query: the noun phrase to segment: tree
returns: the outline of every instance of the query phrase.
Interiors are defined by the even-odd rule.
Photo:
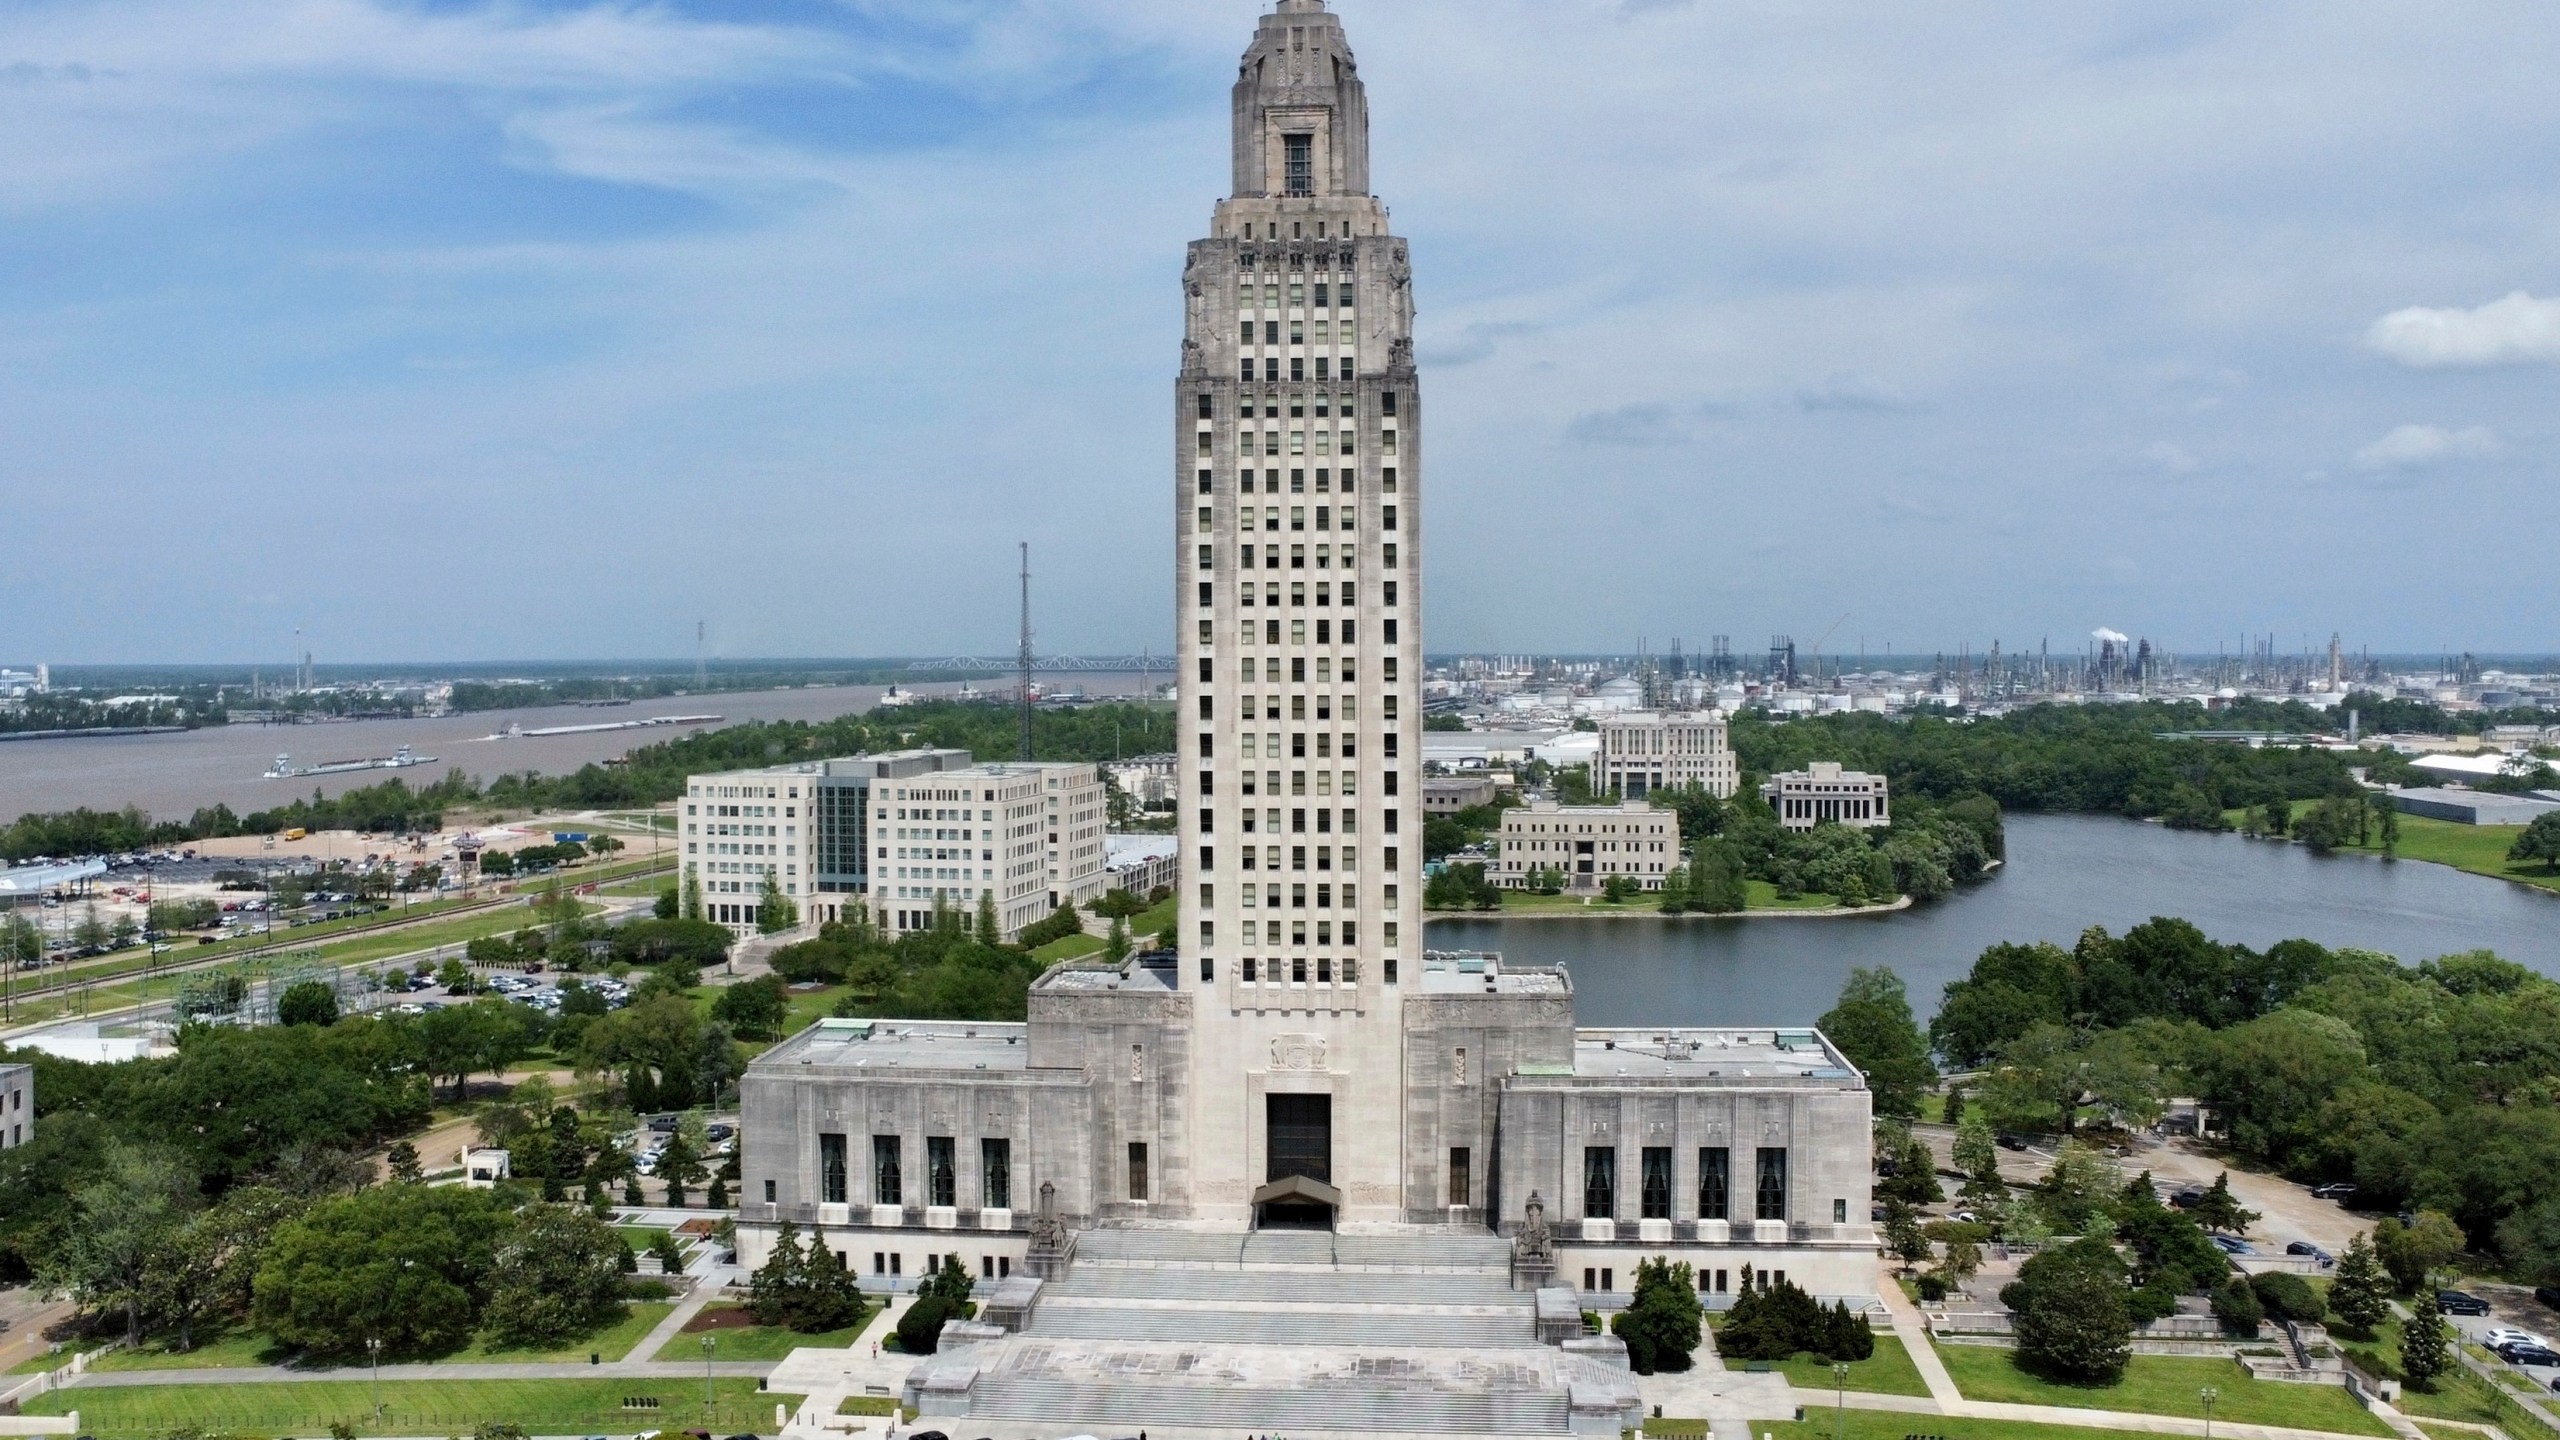
[[[2012,1312],[2020,1366],[2057,1378],[2080,1383],[2111,1384],[2121,1378],[2130,1354],[2132,1322],[2127,1305],[2126,1270],[2110,1243],[2090,1235],[2062,1247],[2039,1252],[2021,1267],[2018,1279],[2003,1288],[2000,1299]]]
[[[414,1183],[419,1180],[422,1174],[420,1159],[416,1146],[409,1140],[403,1139],[393,1143],[386,1153],[386,1164],[391,1180]]]
[[[2211,1311],[2226,1334],[2241,1337],[2254,1337],[2265,1318],[2265,1309],[2257,1294],[2246,1280],[2235,1277],[2216,1289],[2211,1296]]]
[[[2228,1171],[2222,1171],[2190,1211],[2196,1221],[2210,1231],[2244,1233],[2250,1224],[2261,1218],[2258,1212],[2247,1210],[2230,1192]]]
[[[627,1313],[619,1261],[626,1245],[613,1227],[572,1206],[538,1203],[525,1208],[493,1253],[485,1321],[487,1328],[509,1344],[553,1347],[587,1334]]]
[[[678,886],[667,886],[657,892],[652,909],[653,917],[661,920],[681,918],[683,914],[683,903]]]
[[[322,981],[306,980],[290,985],[278,1002],[276,1016],[278,1023],[290,1026],[301,1025],[325,1027],[336,1023],[340,1012],[333,987]]]
[[[1977,1111],[1965,1114],[1958,1124],[1952,1155],[1956,1168],[1966,1176],[1965,1195],[1973,1198],[2004,1195],[2007,1188],[2000,1175],[1997,1137],[1986,1116]]]
[[[680,1128],[659,1153],[655,1172],[665,1185],[666,1205],[679,1208],[684,1205],[687,1187],[705,1177],[699,1151]]]
[[[2527,826],[2507,852],[2507,859],[2522,861],[2543,860],[2549,872],[2560,873],[2560,810],[2536,816]]]
[[[797,927],[799,920],[797,904],[784,894],[774,870],[767,868],[763,875],[759,896],[756,922],[759,933],[766,935],[778,934]]]
[[[1640,1261],[1630,1305],[1613,1320],[1612,1330],[1626,1344],[1631,1368],[1638,1374],[1688,1371],[1701,1338],[1704,1311],[1697,1295],[1695,1274],[1688,1263],[1655,1259]]]
[[[176,1261],[179,1236],[196,1198],[195,1178],[170,1151],[119,1144],[108,1152],[98,1177],[72,1191],[69,1212],[54,1241],[38,1256],[37,1278],[49,1292],[69,1295],[85,1312],[121,1311],[128,1343],[140,1342],[144,1311],[153,1296],[157,1277]]]
[[[661,918],[680,918],[697,921],[704,921],[704,904],[700,878],[692,868],[688,867],[681,882],[680,917],[658,917]]]
[[[1119,917],[1114,917],[1107,932],[1103,953],[1106,961],[1116,964],[1126,959],[1131,952],[1132,944],[1126,921]]]
[[[1904,982],[1890,967],[1858,967],[1851,971],[1834,1006],[1817,1021],[1817,1026],[1867,1078],[1877,1116],[1914,1119],[1919,1117],[1921,1097],[1937,1078],[1925,1038],[1913,1016]]]
[[[2036,1188],[2035,1203],[2059,1232],[2102,1238],[2113,1234],[2113,1213],[2122,1184],[2113,1162],[2095,1149],[2078,1141],[2066,1141],[2058,1150],[2054,1162]]]
[[[978,897],[974,925],[974,937],[979,944],[991,947],[1001,943],[1001,932],[991,890],[982,890]]]
[[[957,1309],[951,1302],[938,1297],[921,1297],[909,1306],[897,1323],[896,1332],[901,1350],[908,1354],[925,1355],[936,1353],[941,1333],[946,1323],[957,1316]]]
[[[2302,1276],[2285,1272],[2266,1272],[2248,1278],[2248,1283],[2269,1316],[2279,1321],[2290,1321],[2300,1324],[2319,1323],[2327,1312],[2327,1302]]]
[[[1942,1123],[1952,1126],[1961,1126],[1966,1113],[1966,1092],[1962,1083],[1954,1083],[1948,1087],[1943,1098],[1941,1114]]]
[[[2328,1301],[2343,1328],[2367,1337],[2389,1314],[2389,1292],[2390,1282],[2366,1234],[2354,1235],[2338,1261]]]
[[[2431,1209],[2421,1209],[2405,1227],[2395,1218],[2386,1218],[2374,1228],[2374,1246],[2381,1264],[2391,1275],[2400,1295],[2417,1295],[2427,1287],[2430,1273],[2450,1261],[2466,1247],[2466,1236],[2447,1215]]]
[[[807,1259],[801,1249],[796,1225],[786,1220],[780,1226],[767,1259],[749,1278],[747,1310],[758,1325],[770,1327],[791,1326],[798,1312],[799,1299],[807,1285]]]
[[[280,1341],[326,1356],[362,1355],[370,1338],[395,1355],[434,1354],[460,1347],[474,1331],[505,1215],[490,1191],[391,1184],[324,1202],[278,1231],[256,1278],[252,1319]]]
[[[777,1036],[788,1016],[789,996],[779,976],[769,974],[755,979],[731,985],[723,989],[711,1008],[712,1017],[739,1034]]]
[[[2437,1307],[2429,1302],[2412,1307],[2411,1317],[2403,1324],[2401,1339],[2401,1370],[2407,1384],[2422,1392],[2433,1392],[2438,1377],[2452,1367],[2453,1359],[2447,1325]]]

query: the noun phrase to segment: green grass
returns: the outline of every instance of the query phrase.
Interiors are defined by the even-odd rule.
[[[776,1403],[795,1409],[803,1397],[757,1392],[753,1378],[724,1378],[714,1382],[714,1405],[705,1410],[703,1382],[629,1377],[619,1379],[495,1381],[384,1381],[377,1390],[385,1412],[377,1423],[372,1408],[375,1388],[366,1380],[80,1388],[55,1391],[26,1403],[26,1414],[60,1415],[77,1409],[85,1432],[112,1439],[162,1436],[190,1426],[215,1433],[274,1435],[319,1433],[340,1422],[362,1435],[468,1434],[483,1421],[510,1421],[535,1434],[628,1433],[643,1429],[703,1428],[718,1433],[742,1430],[770,1433]],[[656,1397],[659,1409],[626,1411],[623,1402],[630,1397]]]
[[[671,1362],[698,1361],[702,1358],[701,1341],[704,1334],[716,1335],[715,1361],[782,1360],[799,1348],[845,1349],[852,1346],[865,1329],[882,1311],[874,1309],[855,1325],[825,1332],[803,1333],[780,1327],[752,1326],[683,1332],[669,1340],[657,1353],[654,1359]],[[706,1306],[705,1314],[743,1309],[736,1306]]]
[[[19,1341],[13,1349],[26,1351],[17,1361],[0,1374],[25,1375],[56,1370],[68,1364],[81,1351],[95,1348],[94,1342],[81,1341],[66,1343],[58,1351],[39,1337],[30,1335]]]
[[[848,1395],[841,1401],[837,1411],[838,1415],[891,1415],[897,1411],[897,1403],[893,1398],[882,1396],[856,1396]]]
[[[2412,1416],[2500,1425],[2516,1436],[2547,1437],[2553,1433],[2500,1397],[2491,1383],[2460,1367],[2438,1378],[2434,1391],[2422,1392],[2404,1385],[2398,1408]],[[2392,1317],[2378,1326],[2373,1341],[2358,1341],[2337,1330],[2331,1332],[2332,1342],[2368,1372],[2398,1375],[2402,1322]]]
[[[2227,1358],[2134,1355],[2120,1383],[2099,1387],[2058,1384],[2019,1370],[2010,1350],[1950,1344],[1937,1351],[1965,1396],[1984,1401],[2061,1406],[2198,1418],[2204,1414],[2198,1391],[2209,1386],[2220,1392],[2214,1410],[2216,1419],[2354,1434],[2390,1435],[2389,1429],[2360,1406],[2342,1387],[2299,1385],[2254,1380]]]
[[[1845,1413],[1846,1440],[1903,1440],[1914,1435],[1938,1440],[2168,1440],[2161,1432],[2119,1430],[2044,1423],[1951,1418],[1928,1414],[1850,1410]],[[1755,1420],[1751,1424],[1751,1434],[1782,1440],[1832,1440],[1841,1433],[1841,1416],[1830,1407],[1807,1403],[1804,1421]],[[1647,1422],[1645,1435],[1706,1436],[1706,1421],[1694,1421],[1695,1429],[1657,1429],[1659,1422]]]
[[[592,1353],[608,1363],[624,1359],[639,1342],[676,1307],[673,1301],[632,1301],[626,1319],[577,1341],[557,1347],[477,1347],[446,1358],[455,1363],[510,1363],[585,1362]]]
[[[295,1352],[278,1347],[270,1337],[256,1331],[240,1330],[201,1336],[195,1349],[180,1352],[157,1343],[115,1349],[93,1360],[91,1368],[100,1372],[173,1369],[253,1367],[285,1364],[293,1358]]]
[[[2402,815],[2399,819],[2398,857],[2441,865],[2560,892],[2560,873],[2553,873],[2540,862],[2509,861],[2505,854],[2522,832],[2522,826],[2474,826],[2422,816]],[[2366,845],[2340,845],[2339,852],[2379,856],[2383,851],[2377,831],[2369,831]],[[2294,813],[2297,817],[2316,806],[2317,801],[2295,801]],[[2244,811],[2226,811],[2226,818],[2236,827],[2244,817]]]
[[[1098,954],[1106,948],[1105,938],[1084,934],[1068,935],[1036,948],[1030,952],[1035,959],[1052,964],[1062,961]]]
[[[1875,1353],[1865,1361],[1850,1362],[1844,1388],[1857,1392],[1926,1396],[1931,1392],[1899,1336],[1882,1334],[1875,1336]],[[1793,1385],[1809,1392],[1827,1392],[1836,1388],[1831,1366],[1801,1354],[1777,1364]],[[1738,1368],[1738,1362],[1729,1362],[1728,1368]]]
[[[297,1354],[277,1346],[269,1337],[255,1331],[237,1330],[208,1337],[193,1350],[177,1351],[156,1344],[114,1350],[98,1358],[90,1367],[101,1372],[256,1367],[289,1364]],[[625,1320],[569,1344],[551,1347],[514,1347],[477,1344],[439,1359],[455,1363],[510,1363],[585,1362],[592,1353],[609,1362],[622,1359],[675,1307],[671,1301],[632,1302]]]

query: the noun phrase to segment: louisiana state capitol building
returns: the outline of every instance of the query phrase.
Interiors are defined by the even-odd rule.
[[[1863,1306],[1876,1295],[1876,1231],[1869,1218],[1871,1101],[1861,1074],[1813,1028],[1754,1023],[1749,993],[1716,997],[1729,1026],[1579,1027],[1570,969],[1429,949],[1422,920],[1422,436],[1410,257],[1371,186],[1366,94],[1340,21],[1318,0],[1278,0],[1246,48],[1232,97],[1232,188],[1187,254],[1171,445],[1181,748],[1181,916],[1172,951],[1054,966],[1031,986],[1026,1023],[829,1018],[756,1058],[742,1083],[741,1263],[760,1265],[784,1230],[825,1246],[875,1290],[898,1290],[950,1260],[977,1277],[980,1311],[907,1375],[904,1398],[927,1413],[1056,1422],[1451,1433],[1615,1433],[1641,1413],[1617,1340],[1582,1335],[1581,1311],[1620,1304],[1645,1258],[1686,1260],[1711,1309],[1755,1275]],[[959,773],[873,783],[876,822],[1000,820],[1005,797]],[[1583,931],[1603,951],[1615,926]]]

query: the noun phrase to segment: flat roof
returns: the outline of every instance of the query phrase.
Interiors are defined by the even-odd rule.
[[[1176,963],[1160,963],[1157,955],[1134,956],[1118,964],[1070,961],[1054,966],[1033,982],[1033,989],[1042,991],[1172,993],[1179,989],[1179,971]]]
[[[1571,996],[1570,975],[1561,967],[1505,967],[1498,952],[1452,952],[1434,951],[1423,954],[1419,977],[1419,993],[1426,995],[1474,994]]]
[[[1843,1082],[1850,1089],[1862,1082],[1856,1071],[1813,1028],[1580,1029],[1576,1030],[1573,1073],[1576,1078],[1656,1078],[1750,1080],[1787,1079]]]
[[[1027,1070],[1027,1026],[1022,1023],[826,1018],[753,1061],[749,1069],[768,1071],[806,1066],[842,1072],[890,1070],[931,1071]]]

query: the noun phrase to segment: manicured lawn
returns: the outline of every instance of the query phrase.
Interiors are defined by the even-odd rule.
[[[2549,871],[2542,862],[2509,861],[2505,853],[2523,831],[2519,826],[2473,826],[2421,816],[2404,815],[2399,818],[2398,856],[2402,859],[2442,864],[2489,877],[2507,879],[2551,890],[2560,890],[2560,875]],[[2380,856],[2379,835],[2369,830],[2365,846],[2341,845],[2340,852]],[[2316,801],[2295,801],[2294,812],[2297,817],[2316,806]],[[2236,827],[2243,812],[2233,811],[2227,814]]]
[[[629,1304],[629,1314],[623,1321],[570,1344],[551,1348],[482,1348],[477,1346],[446,1358],[455,1363],[508,1363],[583,1362],[593,1353],[607,1363],[623,1359],[646,1335],[676,1307],[672,1301],[634,1301]]]
[[[199,1344],[193,1350],[177,1351],[155,1344],[115,1349],[93,1360],[91,1368],[101,1372],[141,1370],[248,1367],[285,1364],[295,1357],[292,1351],[278,1347],[270,1337],[256,1331],[242,1330],[199,1336]]]
[[[2008,1421],[1951,1418],[1928,1414],[1849,1410],[1845,1413],[1846,1440],[1906,1440],[1917,1435],[1932,1440],[2168,1440],[2160,1433]],[[1782,1440],[1831,1440],[1840,1433],[1840,1416],[1831,1407],[1807,1404],[1804,1422],[1756,1420],[1751,1423],[1752,1434]],[[1663,1430],[1648,1422],[1645,1434],[1706,1436],[1705,1421],[1698,1421],[1694,1430]]]
[[[653,1358],[668,1362],[698,1361],[702,1358],[701,1339],[706,1334],[717,1337],[713,1358],[720,1361],[782,1360],[799,1348],[845,1349],[851,1346],[881,1311],[874,1308],[856,1325],[824,1332],[804,1333],[781,1327],[723,1325],[698,1330],[689,1328],[666,1343]],[[700,1314],[710,1316],[741,1313],[742,1306],[709,1306]]]
[[[2550,1433],[2512,1404],[2502,1400],[2491,1383],[2466,1369],[2458,1368],[2436,1379],[2434,1391],[2422,1392],[2404,1385],[2398,1408],[2410,1416],[2500,1425],[2511,1433],[2540,1437]],[[2395,1318],[2383,1321],[2372,1342],[2357,1341],[2333,1330],[2331,1341],[2368,1369],[2398,1374],[2401,1322]]]
[[[1052,963],[1098,953],[1104,949],[1106,943],[1103,938],[1087,934],[1068,935],[1036,948],[1031,953],[1034,958],[1046,963]]]
[[[1850,1363],[1844,1386],[1848,1391],[1922,1396],[1930,1394],[1926,1383],[1898,1336],[1883,1333],[1875,1336],[1875,1353],[1867,1360]],[[1778,1364],[1793,1385],[1808,1392],[1827,1392],[1836,1388],[1831,1366],[1801,1354]],[[1740,1362],[1729,1362],[1728,1368],[1739,1368]]]
[[[2213,1411],[2217,1419],[2355,1434],[2390,1435],[2389,1429],[2355,1402],[2342,1387],[2297,1385],[2252,1380],[2233,1360],[2216,1357],[2132,1356],[2123,1380],[2114,1386],[2090,1387],[2056,1384],[2018,1369],[2011,1351],[1980,1346],[1946,1345],[1937,1350],[1962,1392],[1969,1398],[1987,1401],[2062,1406],[2202,1418],[2199,1390],[2209,1386],[2220,1392]]]
[[[157,1345],[113,1350],[91,1363],[99,1372],[177,1369],[253,1367],[288,1364],[297,1358],[294,1352],[277,1347],[269,1337],[254,1331],[239,1330],[208,1337],[192,1351],[174,1351]],[[585,1362],[592,1352],[608,1362],[622,1359],[674,1307],[671,1301],[633,1301],[624,1321],[569,1344],[548,1348],[472,1346],[439,1359],[455,1363]]]
[[[57,1415],[79,1410],[84,1431],[114,1440],[164,1436],[183,1427],[230,1434],[284,1435],[320,1433],[339,1422],[364,1435],[465,1435],[483,1421],[511,1421],[536,1434],[630,1433],[643,1429],[703,1428],[719,1433],[749,1430],[770,1434],[776,1403],[795,1409],[803,1397],[757,1392],[752,1378],[724,1378],[714,1382],[715,1405],[705,1410],[703,1382],[628,1377],[598,1380],[454,1381],[384,1381],[377,1390],[385,1411],[378,1422],[372,1410],[376,1389],[366,1380],[65,1389],[29,1401],[26,1413]],[[626,1409],[626,1399],[658,1399],[655,1409]]]

